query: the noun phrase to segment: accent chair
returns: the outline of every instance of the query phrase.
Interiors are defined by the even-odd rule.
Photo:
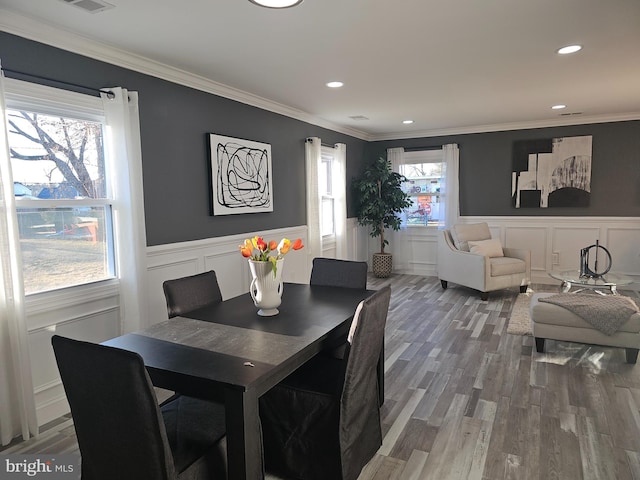
[[[448,281],[480,291],[482,301],[487,301],[489,292],[517,286],[522,293],[526,292],[530,279],[531,254],[529,250],[502,247],[498,239],[492,239],[488,224],[484,222],[473,224],[456,224],[449,230],[439,231],[437,269],[443,290],[448,287]]]

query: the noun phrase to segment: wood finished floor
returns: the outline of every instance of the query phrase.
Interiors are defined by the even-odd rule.
[[[364,469],[358,480],[533,479],[640,480],[640,365],[624,364],[624,350],[548,340],[546,354],[535,353],[532,337],[508,335],[506,330],[509,314],[518,293],[517,289],[491,293],[488,302],[482,302],[476,292],[453,284],[444,291],[436,277],[396,275],[388,279],[370,278],[369,288],[378,288],[390,282],[393,291],[386,333],[386,399],[381,411],[384,441],[378,453]],[[39,438],[6,446],[0,453],[76,453],[77,447],[71,419],[67,416],[45,425]],[[534,291],[558,291],[554,286],[532,285]],[[620,292],[631,296],[640,303],[639,292]]]

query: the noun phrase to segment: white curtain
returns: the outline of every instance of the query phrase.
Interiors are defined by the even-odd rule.
[[[2,118],[2,127],[0,131],[0,281],[0,348],[0,438],[2,445],[7,445],[15,437],[21,435],[24,441],[37,434],[38,430],[28,345],[24,303],[24,289],[22,275],[22,264],[10,159],[4,90],[4,77],[0,73],[0,114]]]
[[[404,147],[397,147],[395,148],[391,148],[387,149],[387,157],[391,164],[391,168],[393,172],[400,173],[400,167],[403,163]]]
[[[445,171],[445,184],[441,187],[445,196],[445,201],[441,204],[440,208],[445,210],[441,214],[444,220],[444,228],[448,229],[458,222],[459,218],[459,150],[457,144],[448,144],[443,146],[443,160]]]
[[[321,140],[317,137],[311,137],[306,139],[305,156],[306,180],[306,196],[307,218],[308,235],[307,242],[307,252],[309,259],[309,270],[311,267],[311,261],[315,258],[321,256],[322,252],[321,221],[320,213],[321,203],[321,198],[319,190],[319,171],[321,159]]]
[[[410,257],[409,244],[405,232],[407,230],[406,217],[405,213],[400,214],[401,220],[400,231],[386,230],[385,237],[389,242],[388,251],[394,255],[394,268],[406,268]],[[387,158],[391,164],[391,169],[393,172],[400,173],[400,167],[404,162],[404,147],[387,148]]]
[[[146,249],[146,238],[142,173],[142,163],[137,92],[129,92],[125,89],[117,87],[108,89],[111,93],[102,93],[107,127],[107,153],[110,157],[114,171],[110,178],[114,195],[114,229],[116,248],[117,268],[120,287],[120,308],[121,328],[124,333],[134,331],[147,326]]]
[[[387,149],[387,158],[391,164],[391,169],[393,172],[400,173],[400,167],[404,162],[403,158],[405,150],[403,147],[396,147]],[[406,229],[406,216],[403,214],[401,214],[401,229]],[[396,232],[393,232],[392,230],[384,234],[396,239],[395,238],[399,237]]]
[[[348,259],[348,253],[346,233],[346,221],[347,217],[346,206],[346,144],[337,143],[334,149],[334,159],[332,169],[332,175],[334,203],[336,257],[340,259]]]

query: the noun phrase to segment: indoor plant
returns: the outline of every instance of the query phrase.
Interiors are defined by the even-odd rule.
[[[354,195],[356,199],[358,224],[371,227],[370,235],[375,238],[380,236],[380,251],[373,254],[373,262],[372,267],[374,275],[378,277],[388,277],[392,270],[392,258],[390,253],[384,253],[385,246],[389,243],[384,234],[386,227],[398,231],[401,227],[401,218],[397,215],[412,204],[409,197],[402,189],[402,183],[406,180],[404,176],[391,170],[390,161],[383,157],[379,157],[366,168],[360,178],[354,180],[352,184]]]

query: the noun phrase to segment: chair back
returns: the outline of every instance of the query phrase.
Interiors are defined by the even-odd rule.
[[[153,388],[142,359],[138,354],[115,348],[66,338],[54,335],[51,340],[64,387],[70,406],[82,460],[82,480],[117,479],[121,480],[149,478],[162,480],[175,478],[175,468],[162,417]]]
[[[310,283],[311,285],[345,287],[344,288],[366,289],[367,281],[367,272],[368,268],[366,262],[361,262],[317,257],[313,261]]]
[[[203,273],[176,279],[168,280],[163,283],[163,288],[167,304],[168,316],[170,318],[186,314],[194,310],[222,302],[222,296],[215,271],[211,270]]]
[[[340,408],[340,444],[343,452],[350,452],[356,458],[371,458],[364,452],[377,450],[382,441],[378,395],[378,382],[377,367],[384,340],[384,334],[391,293],[388,285],[361,302],[356,312],[350,335],[350,347],[347,354],[345,376]],[[354,472],[344,472],[344,478],[356,478],[362,466],[343,458],[343,469],[354,469]]]

